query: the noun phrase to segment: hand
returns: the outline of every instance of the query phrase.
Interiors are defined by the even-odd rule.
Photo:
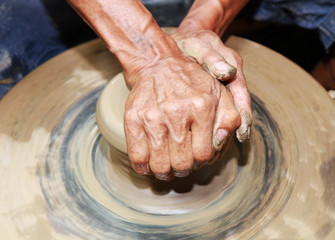
[[[223,44],[209,32],[182,33],[179,28],[175,38],[185,55],[192,58],[191,49],[195,43],[200,43],[194,47],[195,53],[201,51],[202,47],[213,48],[237,68],[236,78],[232,79],[228,84],[229,90],[217,80],[203,70],[200,65],[190,60],[184,56],[173,39],[162,32],[150,13],[140,1],[126,0],[121,1],[113,0],[68,0],[71,5],[93,29],[105,43],[109,50],[116,56],[124,70],[127,83],[132,89],[126,103],[125,116],[125,130],[129,157],[133,163],[134,169],[141,174],[148,174],[152,171],[159,179],[167,179],[173,175],[178,176],[186,176],[192,168],[206,163],[214,155],[214,150],[219,151],[230,138],[235,129],[239,127],[239,132],[240,140],[248,133],[248,127],[251,120],[251,113],[246,96],[247,90],[242,72],[242,61],[232,52],[227,51]],[[180,26],[214,30],[221,33],[246,1],[220,1],[196,0]],[[220,66],[216,72],[213,64],[217,61],[209,58],[205,65],[206,54],[192,57],[215,76],[221,79],[228,78],[224,74],[220,77]],[[233,70],[229,72],[229,77],[235,74]],[[240,113],[235,108],[234,99]],[[241,119],[242,115],[242,127],[240,127]]]
[[[236,107],[240,114],[241,118],[241,125],[237,130],[237,139],[242,142],[250,137],[250,126],[252,122],[251,101],[245,78],[242,70],[243,62],[241,57],[233,50],[225,46],[217,34],[208,30],[197,30],[193,29],[189,31],[184,28],[182,29],[179,28],[172,36],[174,38],[184,55],[201,65],[205,70],[218,80],[225,81],[226,86],[233,96]]]
[[[134,169],[141,174],[148,174],[152,173],[159,179],[168,180],[175,176],[180,177],[187,176],[192,169],[206,163],[213,157],[215,150],[219,151],[232,134],[240,125],[240,116],[235,107],[232,95],[222,84],[202,69],[200,65],[186,58],[178,49],[168,57],[154,60],[149,64],[131,72],[125,71],[127,82],[131,84],[132,89],[126,102],[125,119],[125,130],[129,157],[133,164]]]

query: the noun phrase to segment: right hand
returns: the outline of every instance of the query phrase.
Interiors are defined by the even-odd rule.
[[[184,56],[176,46],[167,57],[157,59],[149,63],[143,64],[134,71],[125,71],[126,80],[132,89],[126,102],[125,117],[125,130],[129,157],[136,172],[143,174],[153,174],[159,179],[168,180],[175,176],[180,177],[187,176],[192,169],[205,164],[214,156],[215,151],[220,151],[225,143],[240,125],[241,121],[239,112],[236,110],[232,95],[219,81],[203,70],[201,66]]]

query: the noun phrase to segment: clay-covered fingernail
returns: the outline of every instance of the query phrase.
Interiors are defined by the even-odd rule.
[[[213,70],[214,73],[218,73],[217,74],[216,78],[219,80],[224,80],[233,78],[236,75],[237,71],[236,67],[235,67],[224,61],[223,61],[216,63],[214,66],[215,70]]]
[[[136,163],[135,165],[133,162],[132,166],[133,164],[133,169],[138,173],[142,175],[150,175],[151,173],[149,166],[149,164],[148,163],[140,164]]]
[[[174,171],[174,176],[179,177],[185,177],[189,175],[190,173],[190,169],[186,169],[184,170]]]
[[[168,173],[169,174],[158,174],[154,173],[154,175],[157,179],[165,181],[169,181],[173,179],[173,178],[172,174]]]
[[[242,122],[240,127],[238,128],[236,134],[237,132],[237,138],[240,142],[244,142],[246,140],[250,138],[251,128],[252,119],[248,113],[245,112],[241,114],[241,116]]]
[[[214,139],[213,146],[216,151],[220,151],[223,145],[226,141],[227,137],[229,133],[224,129],[220,128],[221,129],[218,129],[214,137]]]
[[[229,71],[229,77],[231,78],[235,76],[237,72],[237,68],[231,65],[230,64],[231,67]]]

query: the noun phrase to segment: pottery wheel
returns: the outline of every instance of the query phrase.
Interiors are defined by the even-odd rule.
[[[117,61],[108,51],[100,40],[91,41],[61,54],[41,66],[30,74],[9,92],[0,103],[0,234],[3,239],[200,239],[335,239],[335,105],[322,87],[296,65],[277,53],[258,44],[232,36],[226,43],[242,55],[244,62],[244,70],[251,93],[254,118],[251,139],[246,144],[232,143],[228,153],[216,163],[200,170],[185,178],[166,183],[144,176],[137,175],[130,167],[126,155],[110,148],[98,130],[95,118],[96,103],[102,89],[121,69]]]

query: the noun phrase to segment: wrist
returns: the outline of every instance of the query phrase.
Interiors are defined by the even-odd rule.
[[[249,0],[238,0],[240,1],[232,0],[195,0],[195,1],[187,15],[180,25],[178,29],[179,32],[193,31],[198,30],[209,30],[214,32],[221,36],[224,32],[230,23],[246,4]]]
[[[225,10],[223,6],[220,1],[216,0],[212,0],[206,1],[196,0],[193,4],[190,10],[185,18],[181,23],[178,28],[178,32],[194,31],[199,30],[209,30],[218,33],[223,21],[223,18],[225,14]]]
[[[145,66],[161,58],[171,55],[171,51],[176,51],[178,47],[172,38],[163,32],[158,25],[149,11],[144,6],[141,1],[127,0],[67,0],[70,4],[78,13],[91,27],[105,43],[110,51],[116,56],[123,67],[126,74],[135,72],[140,68]]]
[[[141,48],[134,51],[130,51],[127,49],[119,49],[113,52],[117,57],[122,67],[126,77],[126,81],[131,88],[139,79],[127,78],[127,76],[131,76],[141,70],[145,69],[149,69],[160,64],[160,61],[166,59],[171,58],[171,56],[177,56],[178,54],[182,55],[178,46],[173,38],[166,34],[159,28],[157,29],[148,29],[145,34]]]

